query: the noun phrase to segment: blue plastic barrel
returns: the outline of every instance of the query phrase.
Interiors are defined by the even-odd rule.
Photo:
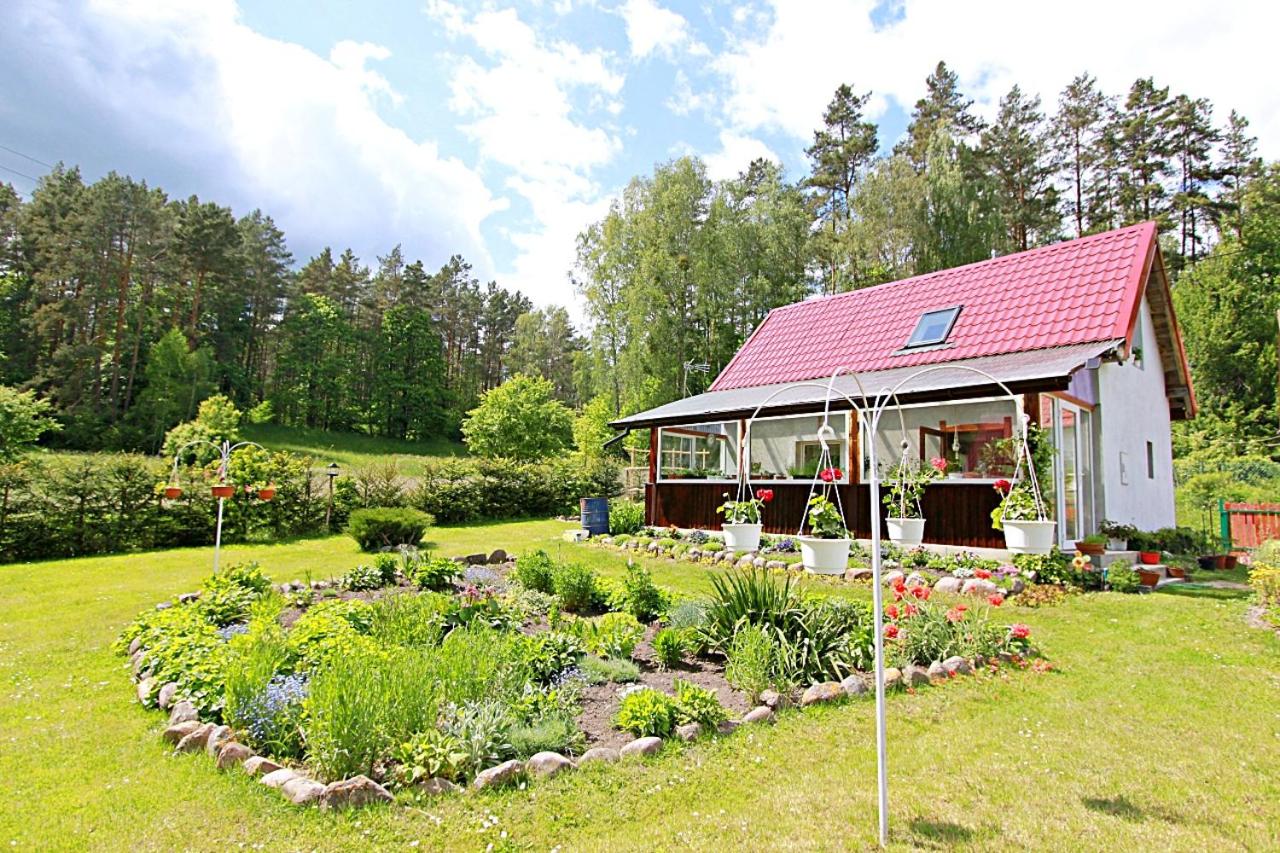
[[[609,499],[602,497],[580,499],[581,526],[592,536],[605,535],[609,532]]]

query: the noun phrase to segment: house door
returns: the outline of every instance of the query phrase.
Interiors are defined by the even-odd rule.
[[[1056,516],[1059,521],[1059,532],[1062,546],[1066,549],[1095,530],[1093,494],[1092,412],[1070,403],[1054,398],[1054,443],[1059,450],[1055,467]]]

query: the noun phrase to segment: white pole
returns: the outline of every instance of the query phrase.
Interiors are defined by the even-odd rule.
[[[219,567],[220,545],[223,520],[223,506],[225,498],[218,498],[218,509],[215,540],[215,548],[213,560],[213,573],[217,574]]]
[[[879,828],[879,842],[881,847],[887,847],[889,827],[885,698],[883,633],[883,589],[881,579],[881,543],[880,494],[876,447],[876,436],[881,408],[878,404],[872,414],[869,433],[871,553],[871,566],[873,574],[873,604],[874,626],[876,726]]]

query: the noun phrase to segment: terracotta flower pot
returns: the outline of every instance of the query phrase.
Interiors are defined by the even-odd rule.
[[[1166,569],[1168,577],[1172,578],[1185,579],[1186,576],[1185,569],[1178,567],[1171,566]]]
[[[1158,572],[1140,569],[1137,572],[1142,585],[1148,587],[1156,587],[1161,577]]]
[[[234,486],[229,484],[220,484],[211,486],[211,493],[214,498],[223,499],[232,497],[234,493]]]
[[[1159,564],[1161,555],[1159,551],[1141,551],[1139,555],[1141,563],[1149,565],[1155,565]]]
[[[1082,541],[1075,541],[1075,549],[1083,554],[1091,556],[1103,556],[1106,552],[1106,547],[1105,543],[1093,543]]]
[[[271,501],[274,497],[276,493],[276,488],[273,486],[269,486],[258,490],[257,494],[260,499],[264,501]]]
[[[1216,555],[1212,558],[1214,563],[1213,567],[1217,570],[1225,570],[1227,566],[1227,555]]]
[[[1238,557],[1230,554],[1225,556],[1224,570],[1232,570],[1236,568],[1238,564]]]
[[[166,498],[172,500],[179,498],[183,493],[183,488],[176,486],[169,486],[165,488],[163,493]]]

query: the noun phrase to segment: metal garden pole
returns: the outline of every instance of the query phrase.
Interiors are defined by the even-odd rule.
[[[884,662],[883,593],[881,578],[881,545],[880,492],[875,438],[883,405],[878,399],[871,413],[869,435],[871,557],[873,594],[877,767],[879,826],[879,842],[881,847],[888,846],[889,818]]]

